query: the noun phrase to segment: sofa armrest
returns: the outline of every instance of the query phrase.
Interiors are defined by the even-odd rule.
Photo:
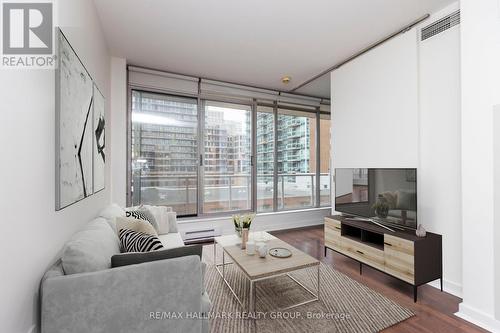
[[[201,332],[203,322],[195,315],[201,313],[201,300],[203,291],[202,280],[202,267],[198,256],[189,256],[172,259],[156,261],[114,268],[96,272],[60,276],[44,279],[41,286],[41,333],[70,332],[79,333],[112,332]],[[170,316],[175,313],[185,314],[182,318]],[[186,318],[186,314],[194,314],[194,317]]]
[[[111,261],[112,267],[117,267],[136,264],[139,264],[152,261],[170,259],[181,257],[194,255],[198,256],[201,261],[202,253],[202,245],[191,245],[175,248],[155,251],[145,252],[138,252],[122,253],[111,256]]]

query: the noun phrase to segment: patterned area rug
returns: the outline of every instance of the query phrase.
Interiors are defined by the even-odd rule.
[[[257,332],[262,333],[297,332],[377,332],[412,317],[414,313],[343,274],[335,270],[331,266],[321,263],[320,270],[320,301],[315,302],[284,311],[277,310],[310,299],[311,295],[301,288],[291,279],[285,275],[256,283],[256,295],[255,314],[251,315],[246,312],[246,308],[241,307],[223,281],[213,264],[213,245],[207,245],[203,251],[203,261],[207,263],[207,270],[205,276],[205,285],[213,305],[211,313],[210,327],[212,333]],[[226,277],[241,300],[248,300],[249,283],[235,264],[226,266]],[[316,291],[316,267],[295,272],[291,275],[311,290]],[[218,248],[217,255],[221,254],[222,250]],[[221,257],[216,262],[221,263]]]

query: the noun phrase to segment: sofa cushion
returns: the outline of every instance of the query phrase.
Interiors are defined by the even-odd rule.
[[[112,267],[117,267],[129,265],[138,264],[146,262],[169,259],[186,256],[193,255],[199,256],[201,261],[202,251],[202,245],[194,245],[192,246],[183,246],[178,248],[168,249],[156,251],[141,253],[126,253],[118,254],[114,255],[111,259],[112,263]]]
[[[74,234],[68,242],[64,246],[61,260],[65,274],[73,274],[97,271],[110,268],[111,266],[111,257],[115,254],[120,253],[120,247],[118,237],[104,218],[97,218],[84,226],[81,230]]]
[[[167,212],[166,214],[168,219],[169,231],[170,232],[178,233],[177,223],[176,212]]]
[[[144,205],[142,208],[146,209],[152,214],[156,221],[158,226],[157,230],[159,235],[160,234],[166,234],[170,232],[169,227],[169,222],[167,214],[168,209],[167,208],[167,207],[162,206],[158,206]]]
[[[180,234],[181,233],[170,233],[168,234],[158,235],[158,237],[162,243],[164,248],[167,249],[175,248],[180,247],[185,245]]]
[[[125,209],[114,203],[113,203],[100,212],[99,217],[100,217],[104,218],[115,232],[117,234],[118,234],[115,223],[115,218],[120,217],[125,217],[126,215]]]
[[[146,252],[159,250],[163,248],[161,241],[156,236],[134,231],[127,229],[120,229],[119,232],[119,236],[121,247],[123,252]]]
[[[129,217],[116,217],[114,224],[116,225],[116,229],[119,231],[123,229],[127,229],[143,233],[150,235],[157,236],[157,233],[153,226],[147,221],[142,220]]]
[[[132,210],[127,210],[126,213],[126,217],[130,217],[138,219],[148,221],[158,232],[158,224],[156,220],[149,210],[145,208],[140,208],[142,209]]]

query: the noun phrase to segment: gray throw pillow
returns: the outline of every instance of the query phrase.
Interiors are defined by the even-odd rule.
[[[137,264],[159,260],[169,259],[186,256],[194,255],[198,255],[201,261],[202,251],[202,245],[193,245],[191,246],[185,246],[177,248],[170,249],[143,253],[126,253],[113,255],[111,258],[111,266],[116,267]]]
[[[72,236],[70,240],[65,244],[62,255],[62,264],[65,274],[73,274],[97,271],[107,269],[111,267],[111,256],[120,253],[120,247],[118,237],[104,219],[97,219],[84,226],[84,228]]]

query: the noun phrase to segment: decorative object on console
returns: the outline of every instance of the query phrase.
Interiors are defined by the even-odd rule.
[[[422,224],[419,224],[419,225],[416,231],[416,236],[421,237],[426,237],[427,232],[426,231]]]
[[[123,252],[146,252],[159,250],[164,248],[160,240],[157,236],[147,234],[127,229],[120,229],[119,232],[119,237],[121,245]]]
[[[105,188],[105,153],[104,149],[105,119],[105,99],[97,87],[89,73],[60,29],[58,35],[58,64],[56,72],[56,140],[55,144],[56,158],[56,210],[60,210]]]

